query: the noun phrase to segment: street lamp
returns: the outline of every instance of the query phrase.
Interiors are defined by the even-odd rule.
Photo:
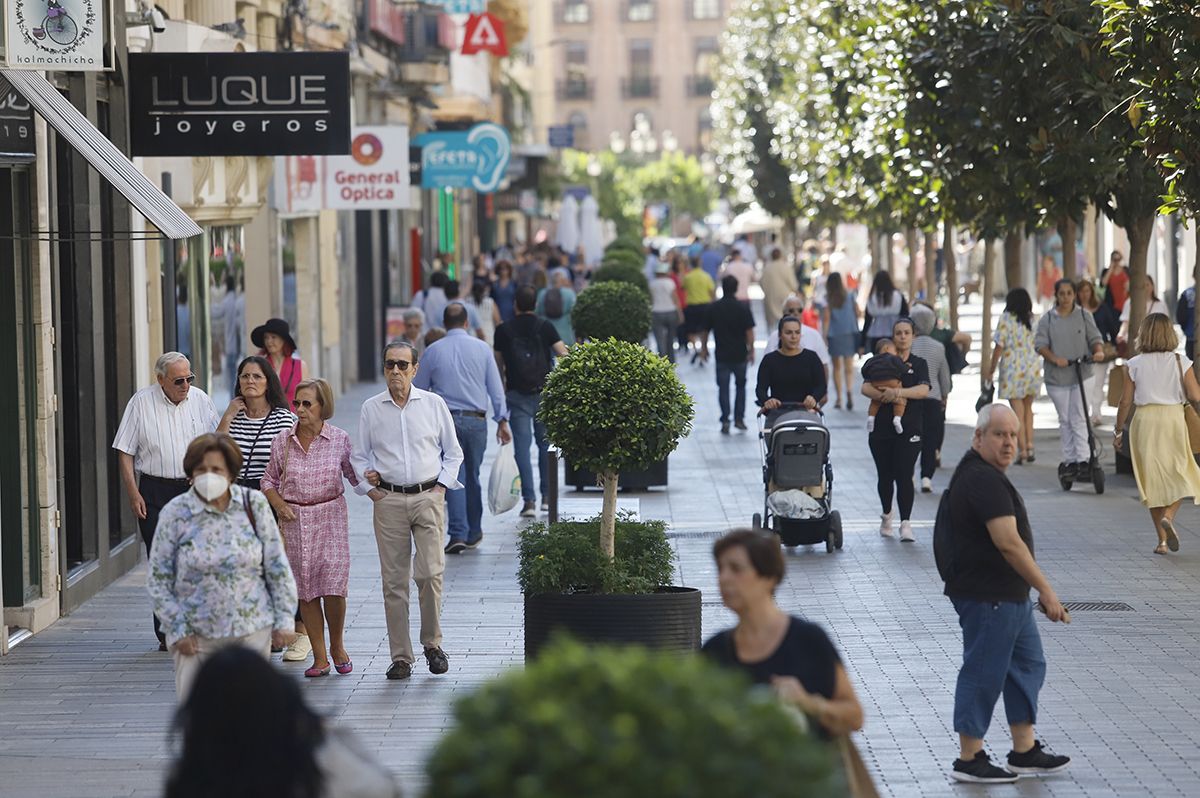
[[[602,167],[600,161],[595,155],[590,155],[586,168],[586,170],[588,175],[593,178],[598,178],[602,172]]]

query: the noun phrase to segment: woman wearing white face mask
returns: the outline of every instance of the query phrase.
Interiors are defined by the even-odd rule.
[[[297,604],[297,590],[280,535],[266,499],[261,493],[231,483],[240,470],[242,458],[239,447],[229,435],[209,432],[191,441],[182,463],[193,489],[169,502],[161,513],[150,555],[148,589],[174,659],[177,696],[182,702],[203,659],[221,647],[239,643],[269,657],[271,644],[285,645],[294,637],[293,620]]]

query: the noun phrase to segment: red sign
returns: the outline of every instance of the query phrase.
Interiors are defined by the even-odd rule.
[[[490,52],[499,57],[508,56],[508,50],[505,37],[503,23],[491,13],[471,14],[466,26],[462,54],[467,55],[475,54],[479,52]]]
[[[405,44],[405,23],[403,11],[391,0],[370,0],[368,7],[368,23],[371,30],[396,44],[401,45]]]

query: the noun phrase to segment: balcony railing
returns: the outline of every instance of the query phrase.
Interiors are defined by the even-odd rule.
[[[430,62],[439,63],[448,63],[450,50],[454,48],[454,24],[449,16],[439,11],[436,6],[418,3],[405,3],[399,7],[404,23],[404,37],[405,46],[398,49],[394,55],[395,60],[404,63]]]
[[[655,77],[643,76],[645,77],[628,77],[621,80],[622,95],[624,99],[657,98],[659,94],[659,79]]]
[[[589,2],[572,2],[568,0],[561,0],[556,4],[555,17],[560,24],[586,24],[591,22],[591,8]]]
[[[559,101],[579,100],[589,101],[593,98],[594,90],[594,80],[583,78],[573,78],[558,81],[556,85],[556,96]]]
[[[656,16],[656,3],[651,0],[625,0],[622,6],[622,20],[629,22],[650,22],[655,20]]]
[[[712,75],[689,75],[687,78],[687,94],[691,97],[709,97],[715,89],[715,82]]]

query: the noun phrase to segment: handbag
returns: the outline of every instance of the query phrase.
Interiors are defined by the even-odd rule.
[[[1178,354],[1175,355],[1180,375],[1180,386],[1185,398],[1183,405],[1185,423],[1186,423],[1190,447],[1193,454],[1200,453],[1200,416],[1190,402],[1187,401],[1184,375],[1180,358]]]
[[[981,411],[983,407],[993,402],[995,389],[994,383],[989,382],[984,385],[975,405],[975,409],[977,413]]]
[[[1114,408],[1119,407],[1122,396],[1127,375],[1127,365],[1121,364],[1112,368],[1109,372],[1109,379],[1106,398],[1108,406]]]

